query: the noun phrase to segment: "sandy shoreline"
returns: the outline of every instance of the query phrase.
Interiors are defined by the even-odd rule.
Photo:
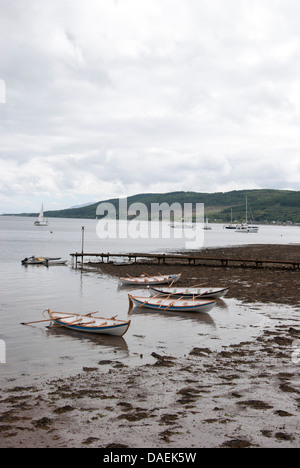
[[[300,397],[299,372],[300,358],[299,295],[300,271],[291,270],[206,267],[186,266],[183,270],[182,284],[205,282],[209,284],[231,285],[229,296],[262,307],[264,303],[289,305],[291,313],[288,317],[278,315],[270,319],[254,340],[225,347],[219,353],[206,348],[191,348],[187,355],[177,358],[153,352],[154,363],[131,367],[127,366],[125,361],[100,361],[95,368],[84,367],[81,373],[66,379],[55,379],[39,384],[15,387],[12,381],[10,390],[0,390],[0,447],[115,447],[144,448],[259,447],[295,448],[300,446],[300,424],[299,419]],[[300,257],[300,246],[264,246],[264,254],[280,259]],[[115,267],[111,265],[102,265],[100,269],[107,274],[138,274],[145,270],[145,266]],[[241,248],[221,249],[229,255],[241,255],[241,249],[249,255],[257,256],[262,246],[249,246]],[[147,273],[157,273],[157,266],[148,266]],[[170,266],[158,266],[161,272],[170,271]]]

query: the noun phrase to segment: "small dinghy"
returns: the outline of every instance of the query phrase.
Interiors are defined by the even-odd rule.
[[[161,288],[156,288],[148,286],[149,291],[152,296],[160,295],[163,296],[170,296],[188,298],[192,298],[196,296],[203,298],[213,298],[215,299],[223,297],[228,293],[230,287],[224,288],[192,288],[194,287],[186,288],[182,287],[176,288],[167,288],[169,287]]]
[[[93,314],[82,315],[76,314],[71,314],[59,312],[55,312],[48,309],[47,311],[51,320],[54,322],[54,326],[60,326],[68,328],[73,330],[90,333],[103,334],[107,334],[117,336],[123,336],[127,331],[130,325],[131,321],[126,321],[118,320],[114,317],[108,318],[92,316]]]
[[[22,260],[21,263],[21,264],[25,265],[34,264],[32,265],[39,264],[45,264],[45,262],[54,261],[58,261],[62,258],[60,257],[40,257],[30,256],[32,257],[27,257]]]
[[[216,303],[216,301],[210,300],[202,300],[194,298],[192,299],[187,299],[180,297],[179,299],[158,297],[149,297],[133,296],[128,294],[130,309],[134,306],[151,308],[158,311],[183,312],[202,312],[206,313],[212,310]]]
[[[120,278],[120,280],[121,284],[126,285],[124,284],[131,285],[147,285],[151,284],[154,285],[161,284],[165,284],[167,283],[172,284],[180,279],[181,275],[181,272],[180,274],[166,275],[162,275],[152,276],[144,275],[137,277],[129,277],[131,276]]]
[[[58,260],[46,259],[44,263],[45,263],[46,266],[65,265],[69,262],[66,260]]]

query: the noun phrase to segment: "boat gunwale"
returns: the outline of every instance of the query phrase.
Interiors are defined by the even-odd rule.
[[[230,289],[230,287],[222,288],[211,288],[211,290],[207,289],[204,293],[197,292],[193,293],[184,292],[182,291],[180,292],[162,291],[162,289],[168,289],[166,288],[157,288],[149,286],[148,285],[148,289],[150,289],[158,293],[161,293],[161,295],[165,295],[180,296],[188,298],[193,298],[193,296],[199,296],[204,297],[207,295],[215,294],[219,294],[225,292],[226,295]],[[176,288],[186,290],[190,289],[196,289],[198,288]],[[199,289],[206,289],[204,288],[199,288],[198,290],[199,292]]]
[[[134,277],[120,277],[120,281],[125,281],[131,283],[144,284],[142,283],[160,282],[163,280],[168,283],[168,279],[171,281],[177,279],[177,280],[181,277],[182,273],[178,273],[180,274],[166,275],[158,275],[148,276],[148,277],[143,275]]]
[[[113,318],[94,316],[93,318],[102,320],[112,320],[115,322],[121,322],[110,325],[105,324],[96,326],[86,326],[88,325],[71,323],[69,324],[62,319],[56,318],[52,314],[60,314],[67,315],[67,318],[78,317],[79,319],[84,318],[92,318],[90,315],[85,315],[66,313],[62,312],[52,311],[48,308],[48,313],[51,319],[57,324],[70,329],[86,331],[90,332],[102,330],[104,331],[110,329],[114,329],[122,327],[126,328],[124,332],[118,336],[123,336],[127,331],[131,323],[131,320],[127,321]]]
[[[140,306],[145,306],[143,307],[151,306],[151,308],[156,308],[164,311],[166,307],[169,310],[191,309],[191,310],[202,307],[208,306],[214,304],[216,304],[217,300],[199,300],[193,301],[195,303],[191,305],[173,305],[176,304],[174,302],[170,304],[165,304],[165,306],[162,304],[154,304],[149,302],[148,300],[143,302],[137,298],[148,299],[150,300],[155,298],[146,298],[142,296],[133,296],[129,294],[128,295],[129,299],[130,299],[137,302]],[[167,300],[172,301],[172,298]],[[175,301],[178,304],[179,300]],[[160,299],[164,300],[163,298]],[[186,301],[185,299],[182,300]]]

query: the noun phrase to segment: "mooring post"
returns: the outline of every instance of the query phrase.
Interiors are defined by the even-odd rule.
[[[82,226],[82,257],[81,264],[81,268],[83,268],[83,264],[84,252],[84,232],[85,226]]]

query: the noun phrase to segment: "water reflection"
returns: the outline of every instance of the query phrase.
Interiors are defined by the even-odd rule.
[[[211,315],[207,313],[195,312],[174,312],[166,310],[167,311],[157,309],[155,310],[144,307],[137,306],[128,311],[128,315],[145,315],[155,317],[167,317],[182,320],[182,321],[186,320],[204,324],[206,324],[216,327],[215,322]]]
[[[84,342],[88,343],[94,346],[99,346],[108,348],[112,351],[123,351],[124,356],[129,355],[129,352],[127,344],[124,338],[116,336],[108,335],[103,335],[88,333],[90,334],[84,334],[81,332],[74,330],[68,329],[64,327],[56,328],[49,326],[47,329],[47,334],[50,336],[55,336],[64,340],[66,342],[69,338],[78,340],[80,343],[84,344]]]
[[[217,307],[224,310],[224,309],[228,309],[228,302],[227,304],[226,300],[222,299],[218,299],[217,302],[217,306],[215,307]]]

